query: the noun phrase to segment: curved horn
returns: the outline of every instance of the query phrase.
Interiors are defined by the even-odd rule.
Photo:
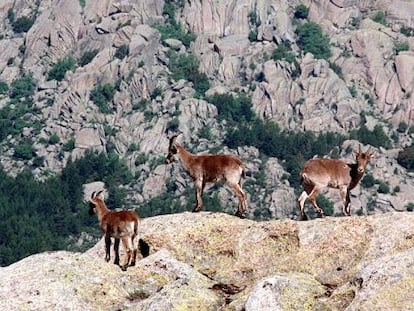
[[[96,191],[92,192],[91,197],[92,200],[95,196],[95,192]]]
[[[176,140],[176,138],[182,133],[176,133],[178,134],[174,134],[170,139],[170,145],[174,144]]]

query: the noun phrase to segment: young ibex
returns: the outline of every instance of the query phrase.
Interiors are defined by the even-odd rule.
[[[298,199],[300,210],[300,216],[302,220],[308,220],[304,210],[304,203],[308,197],[319,216],[324,218],[324,211],[317,205],[316,200],[319,193],[322,189],[327,187],[339,189],[341,198],[343,202],[343,213],[350,217],[350,191],[356,186],[363,176],[367,165],[373,154],[369,149],[365,153],[361,151],[361,146],[359,146],[359,150],[356,154],[356,163],[349,164],[342,160],[338,160],[322,158],[311,159],[306,162],[300,174],[301,182],[304,188],[304,190]]]
[[[135,239],[138,235],[139,216],[133,211],[112,211],[107,208],[100,190],[96,195],[94,191],[91,196],[89,215],[97,214],[100,227],[105,235],[105,247],[106,251],[105,260],[110,261],[110,256],[111,236],[115,240],[114,245],[115,257],[114,264],[119,265],[124,272],[128,266],[134,266],[135,264],[137,252],[137,245]],[[120,264],[119,251],[119,245],[121,239],[122,243],[127,255],[127,259],[125,264],[121,266]]]
[[[222,182],[227,184],[235,193],[239,199],[238,210],[235,215],[244,219],[247,215],[247,198],[241,186],[241,179],[245,177],[245,167],[242,161],[238,158],[232,155],[194,155],[183,148],[176,140],[178,135],[174,135],[170,139],[166,163],[168,164],[174,161],[174,157],[177,153],[183,167],[193,180],[195,184],[197,204],[193,211],[194,212],[202,211],[203,203],[202,199],[203,191],[207,183],[217,183]]]

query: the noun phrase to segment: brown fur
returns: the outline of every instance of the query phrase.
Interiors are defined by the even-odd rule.
[[[238,210],[236,215],[240,217],[246,217],[247,211],[247,198],[241,186],[241,179],[245,177],[245,167],[242,161],[238,158],[232,155],[194,155],[183,148],[176,140],[177,135],[174,135],[170,140],[167,158],[166,159],[167,164],[174,161],[174,156],[177,154],[185,170],[194,181],[196,190],[197,206],[192,210],[195,212],[201,211],[203,207],[202,197],[205,186],[208,183],[217,183],[221,182],[227,184],[239,198]]]
[[[368,150],[366,153],[361,152],[361,147],[356,155],[356,163],[349,164],[342,160],[338,160],[322,158],[311,159],[306,162],[300,174],[301,182],[304,188],[304,190],[298,199],[300,211],[300,216],[302,220],[308,220],[304,210],[304,204],[307,198],[310,200],[314,208],[319,214],[320,217],[324,217],[324,211],[317,205],[316,200],[318,195],[323,188],[334,188],[339,189],[341,198],[344,204],[343,211],[345,215],[350,216],[350,191],[356,186],[363,176],[367,165],[373,153]]]
[[[100,227],[104,233],[105,239],[105,247],[106,253],[105,258],[106,262],[110,260],[110,256],[111,236],[115,240],[114,244],[115,258],[114,263],[119,266],[124,270],[126,270],[128,266],[134,266],[135,264],[137,252],[137,245],[135,240],[138,235],[139,216],[133,211],[112,211],[107,208],[103,198],[100,197],[101,191],[98,194],[92,193],[90,201],[91,207],[89,211],[90,214],[97,214]],[[126,262],[122,267],[120,264],[119,251],[119,247],[120,239],[127,254],[127,258]]]

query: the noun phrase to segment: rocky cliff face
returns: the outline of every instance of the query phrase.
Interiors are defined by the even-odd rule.
[[[165,155],[168,142],[165,133],[174,117],[178,119],[178,129],[184,133],[183,138],[197,153],[214,148],[239,154],[253,173],[266,167],[265,180],[270,181],[265,188],[249,198],[252,207],[266,206],[273,217],[290,217],[295,207],[293,188],[279,177],[287,174],[275,158],[262,158],[259,151],[248,147],[229,151],[221,145],[225,125],[217,120],[217,107],[197,96],[193,83],[183,79],[175,82],[168,67],[171,51],[183,54],[193,53],[197,57],[200,71],[206,74],[210,83],[209,95],[241,92],[251,97],[253,109],[259,117],[276,121],[283,130],[346,133],[359,126],[363,115],[369,130],[379,124],[388,135],[398,135],[392,150],[378,149],[370,170],[375,179],[387,181],[391,190],[399,186],[399,193],[377,195],[376,190],[356,189],[360,202],[356,201],[356,209],[367,214],[367,202],[373,202],[377,210],[404,210],[409,202],[414,201],[411,177],[395,161],[397,152],[411,141],[411,134],[394,132],[399,124],[413,125],[414,43],[412,34],[414,5],[406,1],[346,1],[308,0],[302,1],[309,9],[309,20],[318,23],[331,40],[332,56],[327,60],[317,59],[311,54],[304,55],[298,45],[293,16],[295,8],[301,2],[282,0],[250,1],[127,1],[73,0],[33,1],[4,1],[0,8],[0,16],[4,22],[0,26],[0,81],[10,84],[24,73],[31,72],[36,82],[34,101],[37,113],[29,117],[32,123],[40,122],[42,126],[39,131],[33,126],[25,126],[20,137],[8,136],[2,143],[0,157],[4,168],[13,174],[32,163],[13,158],[13,148],[20,139],[33,139],[36,155],[45,158],[43,165],[33,171],[40,177],[60,170],[70,157],[79,157],[88,149],[104,151],[112,149],[127,161],[132,171],[138,175],[136,184],[127,185],[132,201],[140,203],[166,192],[165,179],[181,174],[176,167],[171,171],[162,165],[151,166],[149,162],[156,163]],[[174,4],[176,21],[185,29],[195,34],[195,39],[189,46],[174,38],[163,42],[156,26],[166,20],[166,6]],[[87,52],[97,52],[90,62],[67,72],[61,81],[48,79],[48,73],[55,64],[69,55],[79,59]],[[96,85],[116,85],[116,92],[105,113],[89,98]],[[283,43],[289,43],[297,61],[274,60],[269,56]],[[11,12],[15,19],[29,17],[34,23],[27,32],[14,32]],[[205,126],[211,129],[212,140],[201,139],[195,134]],[[178,196],[182,195],[185,175],[180,175],[177,182]],[[373,21],[376,12],[385,12],[386,23]],[[357,142],[349,142],[339,147],[341,156],[346,156],[346,146],[357,146]],[[59,144],[51,145],[44,144],[54,134],[60,138]],[[2,94],[0,100],[0,107],[7,106],[10,94]],[[143,154],[149,159],[146,163],[137,163],[136,159]],[[69,142],[74,142],[74,148],[68,151],[62,147]],[[229,201],[230,195],[223,189],[219,195]],[[395,51],[400,43],[406,44],[406,51]],[[248,40],[252,31],[257,34],[254,40]],[[121,56],[117,53],[126,48],[128,52]]]
[[[144,219],[140,231],[141,238],[148,244],[150,255],[138,261],[137,265],[124,272],[116,266],[104,261],[104,246],[102,241],[85,253],[73,253],[64,251],[43,253],[31,256],[7,267],[0,268],[0,277],[4,285],[0,289],[0,307],[5,310],[19,309],[32,310],[57,309],[79,310],[116,309],[147,310],[364,310],[409,310],[413,308],[413,272],[414,230],[412,226],[414,215],[406,212],[381,214],[365,217],[352,217],[328,218],[305,222],[297,222],[292,220],[260,222],[240,219],[226,214],[201,212],[160,216]]]

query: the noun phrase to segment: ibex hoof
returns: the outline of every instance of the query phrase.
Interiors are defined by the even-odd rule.
[[[125,265],[120,267],[122,271],[127,271],[127,266]]]
[[[203,209],[202,208],[196,207],[191,211],[195,213],[197,212],[199,212]]]
[[[247,217],[247,213],[245,212],[243,213],[239,211],[238,210],[235,214],[235,216],[236,216],[243,219]]]

